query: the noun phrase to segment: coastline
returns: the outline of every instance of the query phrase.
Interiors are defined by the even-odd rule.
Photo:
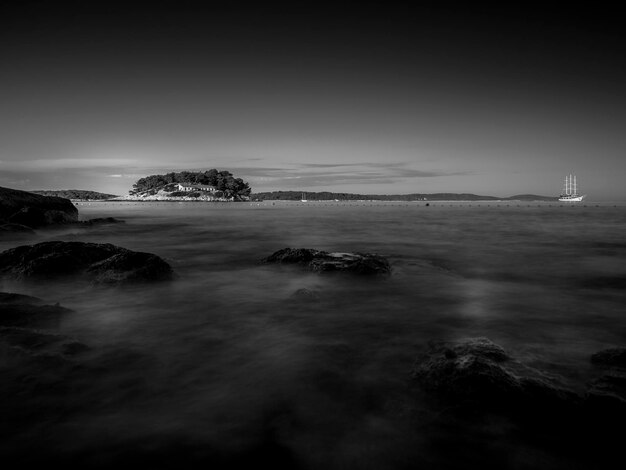
[[[117,198],[106,199],[107,202],[116,202],[123,201],[132,202],[249,202],[245,200],[237,200],[233,198],[223,198],[208,196],[194,197],[180,196],[121,196]]]

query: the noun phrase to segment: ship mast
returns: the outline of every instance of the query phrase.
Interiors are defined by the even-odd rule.
[[[570,195],[572,195],[572,176],[570,173],[569,178],[569,189],[567,194]]]
[[[573,191],[573,195],[577,195],[577,189],[576,180],[576,176],[574,175]]]

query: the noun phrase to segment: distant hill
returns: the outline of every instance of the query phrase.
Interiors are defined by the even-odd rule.
[[[423,194],[419,193],[398,195],[360,194],[345,193],[323,192],[305,192],[307,200],[369,200],[392,201],[485,201],[507,200],[542,201],[556,200],[556,197],[550,197],[534,195],[519,195],[508,197],[502,197],[486,196],[464,193],[443,193]],[[252,199],[273,200],[301,200],[303,192],[298,191],[276,191],[272,192],[261,192],[252,194]]]
[[[539,195],[525,194],[521,194],[523,195],[517,195],[506,198],[504,199],[508,200],[531,201],[557,201],[558,197],[543,196]]]
[[[51,196],[60,197],[68,199],[95,200],[103,200],[110,199],[116,197],[116,195],[97,192],[93,191],[83,190],[70,189],[68,190],[44,190],[31,191],[29,192],[45,196]]]

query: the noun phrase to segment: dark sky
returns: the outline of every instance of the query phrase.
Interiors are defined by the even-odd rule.
[[[124,194],[139,176],[184,169],[227,169],[249,181],[255,190],[290,189],[380,193],[459,192],[500,195],[527,193],[558,195],[565,175],[575,172],[582,190],[594,199],[626,199],[622,176],[626,174],[626,43],[619,11],[597,3],[575,6],[506,2],[507,6],[393,6],[388,2],[299,2],[286,6],[273,3],[205,2],[157,1],[152,3],[19,1],[1,4],[0,16],[0,185],[26,189],[80,188]]]

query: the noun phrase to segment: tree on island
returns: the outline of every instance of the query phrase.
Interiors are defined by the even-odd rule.
[[[172,172],[162,175],[152,175],[141,178],[134,183],[133,188],[129,193],[132,195],[146,191],[157,190],[167,185],[179,183],[189,183],[214,186],[224,197],[237,199],[250,196],[251,190],[249,184],[240,178],[236,178],[228,171],[219,171],[215,169],[211,169],[203,172],[194,172],[188,171],[176,172]]]

